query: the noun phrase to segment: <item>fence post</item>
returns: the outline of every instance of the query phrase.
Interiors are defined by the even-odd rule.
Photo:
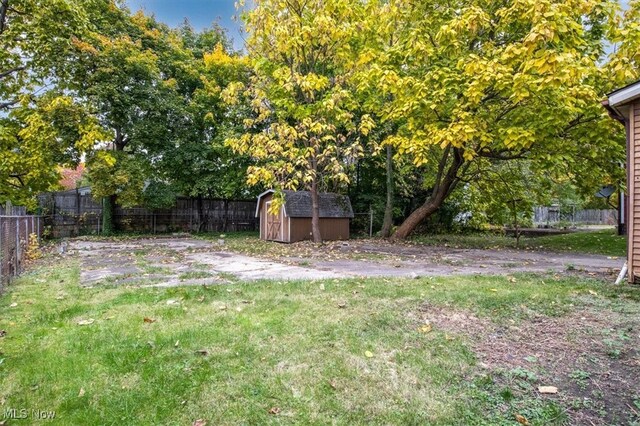
[[[3,277],[4,253],[3,245],[4,227],[4,220],[0,215],[0,292],[2,289],[4,281]]]
[[[15,269],[15,275],[19,275],[20,271],[19,267],[20,265],[20,260],[21,256],[20,252],[19,235],[19,222],[17,218],[18,217],[14,218],[15,223],[16,237],[16,247],[15,251],[16,255],[15,264],[14,271]]]
[[[370,220],[369,233],[369,237],[371,238],[373,234],[373,218],[374,220],[373,209],[371,205],[370,206]]]

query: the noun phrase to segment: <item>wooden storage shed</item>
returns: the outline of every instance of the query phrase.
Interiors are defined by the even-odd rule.
[[[260,222],[260,239],[289,243],[312,239],[311,216],[312,209],[311,204],[311,194],[307,191],[284,191],[284,203],[277,215],[269,212],[275,191],[269,190],[259,195],[257,202],[256,215]],[[349,239],[349,232],[350,220],[354,217],[349,197],[332,193],[319,193],[320,229],[323,240],[344,240]]]
[[[622,217],[626,226],[628,238],[628,247],[627,262],[629,283],[635,283],[640,281],[640,81],[639,81],[611,93],[603,104],[612,117],[625,125],[627,138],[627,196],[623,198],[621,208],[623,212]]]

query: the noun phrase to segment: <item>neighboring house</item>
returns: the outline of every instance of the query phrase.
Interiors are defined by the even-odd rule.
[[[628,243],[628,258],[627,262],[629,282],[635,283],[640,275],[640,81],[639,81],[611,93],[603,104],[612,117],[625,125],[627,138],[627,195],[624,207],[627,227]]]
[[[260,239],[289,243],[312,239],[311,216],[312,209],[311,204],[311,194],[307,191],[284,191],[284,204],[279,210],[277,214],[273,214],[269,211],[275,194],[275,190],[268,190],[258,196],[255,216],[260,219]],[[349,229],[350,221],[354,216],[350,201],[347,196],[331,193],[319,193],[320,229],[323,240],[344,240],[349,239]]]

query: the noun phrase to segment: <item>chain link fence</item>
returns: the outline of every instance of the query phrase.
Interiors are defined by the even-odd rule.
[[[4,288],[4,286],[8,284],[12,277],[21,273],[22,266],[26,258],[30,235],[35,234],[39,240],[42,233],[42,224],[40,216],[32,216],[26,215],[24,208],[18,208],[7,205],[7,207],[0,207],[0,293]]]

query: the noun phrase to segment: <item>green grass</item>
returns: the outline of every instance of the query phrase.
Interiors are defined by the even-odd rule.
[[[626,256],[627,246],[626,236],[618,236],[613,229],[597,231],[588,231],[531,238],[525,237],[520,238],[520,248],[532,250],[566,251],[571,252],[593,254],[622,257]],[[424,235],[413,237],[412,241],[428,245],[446,245],[457,248],[478,248],[482,249],[499,248],[515,248],[516,239],[512,237],[488,233],[471,234]]]
[[[183,273],[178,276],[178,279],[182,280],[197,279],[203,279],[213,277],[214,275],[208,272],[204,271],[188,271],[190,272]]]
[[[204,287],[170,288],[79,288],[79,268],[73,260],[55,260],[24,275],[0,299],[0,329],[7,332],[0,340],[0,410],[37,408],[56,412],[55,424],[190,424],[198,418],[213,424],[428,424],[432,425],[513,424],[513,409],[525,413],[533,424],[560,424],[566,416],[555,402],[531,396],[513,395],[496,385],[490,376],[476,374],[476,357],[464,336],[452,338],[440,329],[421,334],[416,314],[423,303],[468,309],[487,321],[509,324],[537,315],[561,316],[581,303],[603,305],[638,304],[640,292],[629,288],[614,289],[592,280],[528,275],[516,276],[517,284],[507,277],[465,277],[426,279],[331,280],[322,282],[256,282]],[[78,325],[82,321],[93,320],[90,325]]]
[[[215,233],[205,233],[195,234],[196,237],[211,240],[214,244],[220,240],[224,241],[223,247],[232,251],[238,252],[250,255],[260,255],[269,254],[275,256],[283,256],[293,253],[291,244],[281,244],[263,240],[259,238],[259,232],[247,231],[245,232]]]

